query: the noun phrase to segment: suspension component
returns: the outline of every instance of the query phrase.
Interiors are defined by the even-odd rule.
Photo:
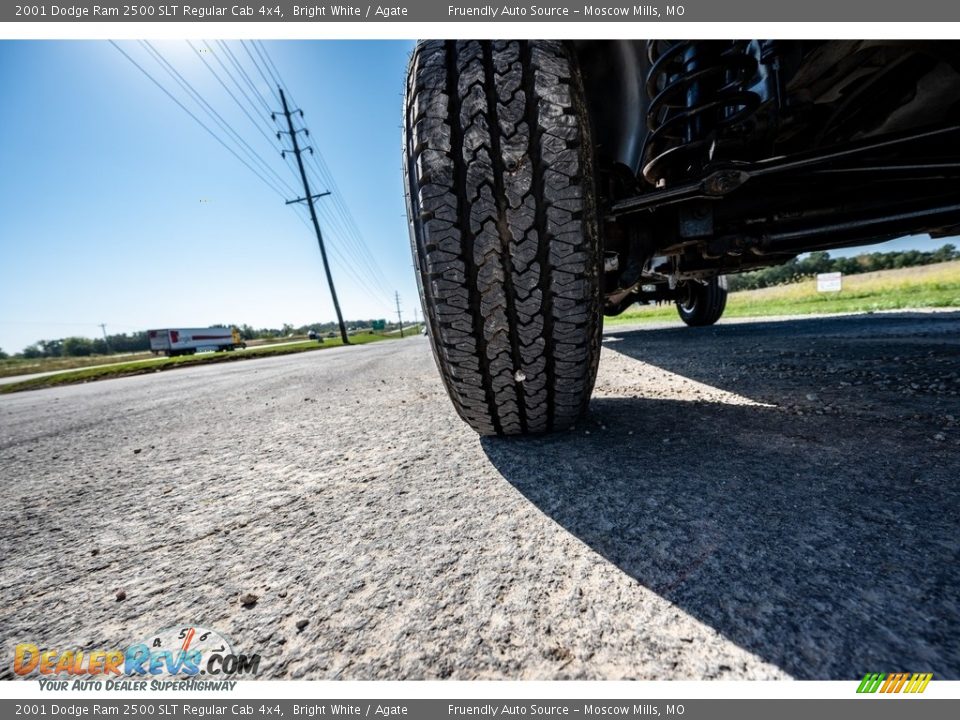
[[[646,182],[659,187],[696,175],[711,160],[712,147],[718,131],[741,124],[751,116],[760,105],[760,96],[747,88],[757,72],[757,60],[749,52],[748,43],[741,41],[672,41],[655,40],[647,42],[647,53],[650,64],[645,90],[650,100],[646,118],[648,133],[644,147],[642,173]]]

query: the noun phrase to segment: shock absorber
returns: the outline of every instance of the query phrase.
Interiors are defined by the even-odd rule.
[[[654,186],[666,186],[682,178],[695,176],[710,159],[711,146],[719,131],[743,123],[760,105],[760,95],[749,90],[749,83],[757,71],[757,61],[748,51],[748,43],[744,41],[672,41],[655,40],[647,42],[647,53],[650,66],[646,83],[646,92],[650,100],[646,117],[648,132],[644,146],[642,176]]]

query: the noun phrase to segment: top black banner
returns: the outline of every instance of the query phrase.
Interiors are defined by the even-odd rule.
[[[771,2],[767,0],[686,0],[681,3],[634,4],[613,2],[593,3],[576,0],[545,0],[541,2],[449,2],[445,0],[411,0],[389,4],[322,4],[291,2],[243,3],[208,0],[191,3],[129,2],[74,0],[70,2],[3,3],[0,7],[0,22],[401,22],[635,22],[639,23],[699,21],[704,22],[941,22],[960,21],[960,4],[954,0],[825,0],[805,0],[801,2]]]

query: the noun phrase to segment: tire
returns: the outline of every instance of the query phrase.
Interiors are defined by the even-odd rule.
[[[705,284],[694,281],[684,282],[681,290],[686,291],[686,297],[681,297],[676,303],[680,318],[689,326],[708,326],[717,322],[724,312],[728,294],[728,286],[726,278],[722,276],[717,276],[712,278]]]
[[[411,58],[405,100],[404,157],[411,242],[428,334],[442,379],[458,414],[481,435],[515,435],[567,429],[585,412],[596,377],[602,321],[599,286],[600,254],[592,171],[592,149],[578,71],[564,44],[550,41],[458,42],[429,41],[419,44]]]

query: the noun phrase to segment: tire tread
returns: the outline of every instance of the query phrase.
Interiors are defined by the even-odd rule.
[[[590,167],[589,139],[576,69],[563,44],[556,41],[430,41],[419,44],[411,59],[406,98],[404,159],[407,176],[411,243],[435,357],[450,398],[461,417],[481,434],[515,435],[567,428],[585,411],[596,375],[600,338],[599,251]]]

